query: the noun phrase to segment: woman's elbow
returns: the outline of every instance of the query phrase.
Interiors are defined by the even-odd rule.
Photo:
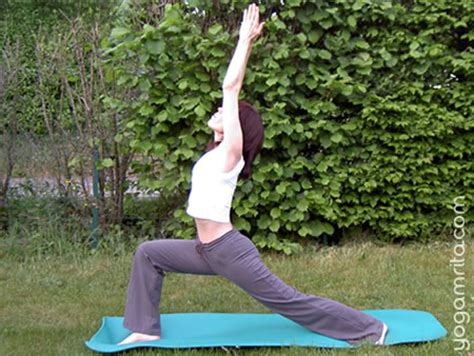
[[[236,81],[232,81],[234,82],[224,82],[222,88],[223,91],[226,92],[234,92],[232,93],[238,92],[240,91],[241,85]]]

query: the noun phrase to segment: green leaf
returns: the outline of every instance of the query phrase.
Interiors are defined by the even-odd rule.
[[[301,58],[306,59],[310,58],[310,54],[308,50],[305,48],[304,48],[300,51],[299,56]]]
[[[291,84],[291,82],[286,76],[283,76],[279,77],[279,82],[282,86],[287,87]]]
[[[165,46],[164,42],[160,41],[151,40],[147,40],[146,45],[145,45],[149,52],[150,53],[156,55],[164,51]]]
[[[115,38],[119,39],[130,33],[130,29],[123,27],[116,27],[112,29],[111,34],[112,37]]]
[[[277,29],[282,30],[286,28],[286,27],[285,23],[280,20],[276,17],[275,17],[273,21],[273,23]]]
[[[369,49],[370,47],[368,43],[365,40],[359,39],[355,41],[355,46],[362,49]]]
[[[304,237],[312,232],[311,231],[311,230],[304,225],[298,230],[298,234],[303,237]]]
[[[162,112],[161,110],[157,116],[158,123],[159,122],[165,122],[168,118],[169,120],[169,116],[166,110],[162,110]]]
[[[149,105],[145,104],[143,104],[139,110],[138,112],[142,115],[145,116],[150,116],[154,111],[153,107]]]
[[[337,132],[331,136],[330,140],[335,143],[338,143],[342,141],[343,137],[340,133]]]
[[[283,195],[286,191],[286,186],[285,182],[283,182],[278,185],[277,184],[276,191],[277,193],[281,195]]]
[[[204,72],[196,72],[195,75],[198,79],[204,82],[208,82],[210,79],[210,78],[209,74],[208,74]]]
[[[226,54],[222,49],[218,48],[214,48],[211,50],[211,54],[215,57],[216,57],[220,58],[225,56]]]
[[[356,18],[352,15],[350,15],[349,17],[348,15],[347,21],[350,27],[355,28],[357,24],[357,22]]]
[[[319,172],[326,172],[328,167],[327,162],[323,161],[321,162],[316,166],[316,170]]]
[[[279,230],[280,226],[279,220],[272,220],[269,226],[269,229],[274,232],[277,232]]]
[[[342,94],[346,96],[350,96],[353,92],[353,86],[349,85],[343,85],[341,90]]]
[[[187,88],[188,87],[188,83],[186,79],[183,79],[178,82],[178,88],[181,90],[183,90]]]
[[[296,207],[297,207],[298,210],[302,212],[306,212],[307,211],[309,206],[307,201],[303,199],[299,201]]]
[[[266,84],[269,86],[272,86],[278,82],[278,78],[276,77],[271,77],[266,80]]]
[[[209,93],[212,89],[210,85],[206,83],[204,83],[199,86],[199,87],[201,91],[205,93]]]
[[[311,189],[312,187],[312,186],[311,182],[307,180],[303,180],[302,183],[303,190],[304,189]]]
[[[305,43],[307,38],[305,34],[301,32],[297,34],[296,37],[299,41],[299,42],[304,43]]]
[[[309,42],[313,43],[313,44],[317,42],[322,37],[323,33],[323,31],[319,30],[311,30],[308,34],[308,38]]]
[[[331,140],[330,136],[328,134],[324,134],[320,136],[320,142],[323,147],[326,148],[330,147],[332,143]]]
[[[331,59],[332,56],[330,52],[324,49],[318,51],[318,55],[320,58],[328,60]]]
[[[414,51],[420,47],[420,44],[419,43],[415,41],[416,42],[412,42],[409,46],[410,51]]]
[[[218,24],[214,24],[208,29],[208,33],[210,33],[212,35],[216,35],[223,31],[223,29],[222,25]]]
[[[363,0],[356,0],[352,7],[353,10],[356,11],[357,11],[363,8],[364,6],[365,1]]]
[[[419,64],[412,70],[416,73],[416,74],[421,75],[425,73],[430,67],[430,62],[428,61],[423,62],[425,63]]]
[[[206,115],[206,111],[204,107],[201,105],[199,105],[195,107],[194,111],[196,114],[196,115],[200,116],[204,116]]]
[[[147,23],[147,24],[144,25],[143,28],[144,33],[147,34],[152,32],[156,29],[155,28]]]
[[[148,92],[152,85],[151,85],[150,81],[146,78],[145,79],[141,79],[139,83],[139,87],[142,92]]]
[[[391,68],[392,67],[393,67],[397,64],[398,60],[396,57],[392,57],[392,58],[386,61],[387,66]]]
[[[387,62],[391,60],[392,58],[392,56],[384,47],[380,52],[382,58]]]
[[[258,219],[257,224],[258,228],[263,230],[267,229],[270,224],[272,220],[267,217],[269,216],[262,216]]]
[[[352,131],[356,129],[357,127],[357,125],[355,121],[352,121],[348,122],[342,125],[342,128],[348,131]]]
[[[331,19],[328,19],[324,20],[320,22],[320,26],[324,28],[326,30],[327,30],[333,26],[333,21]]]
[[[271,217],[275,219],[279,218],[281,214],[281,210],[278,208],[273,208],[270,213]]]
[[[107,158],[100,161],[100,166],[104,168],[110,168],[114,166],[114,162],[111,158]]]
[[[318,220],[310,223],[311,235],[316,237],[321,235],[325,233],[332,235],[334,231],[334,229],[330,224],[322,222]]]

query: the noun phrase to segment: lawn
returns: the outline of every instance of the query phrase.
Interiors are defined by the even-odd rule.
[[[152,349],[127,352],[131,355],[215,355],[219,354],[296,355],[455,355],[452,332],[454,328],[453,285],[454,273],[449,262],[453,255],[452,245],[447,242],[405,245],[376,245],[370,241],[340,246],[326,246],[321,248],[309,245],[301,255],[288,256],[262,251],[262,258],[269,268],[283,280],[304,292],[331,298],[359,309],[398,308],[425,310],[433,314],[448,331],[448,336],[435,342],[383,347],[365,346],[357,350],[337,350],[298,347],[266,348],[166,350]],[[118,256],[79,254],[21,259],[5,254],[0,255],[0,355],[90,355],[95,354],[83,345],[99,328],[102,315],[123,315],[128,279],[133,254],[129,252]],[[267,313],[267,309],[230,282],[219,276],[204,276],[170,273],[165,279],[160,308],[162,313],[195,312],[218,312]],[[465,265],[466,277],[466,296],[472,296],[472,262]],[[472,324],[466,324],[467,334],[472,336]],[[470,255],[470,244],[465,256]]]

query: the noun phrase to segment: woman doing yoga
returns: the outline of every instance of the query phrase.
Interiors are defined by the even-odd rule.
[[[242,86],[245,70],[253,42],[261,33],[264,23],[259,21],[259,8],[252,3],[244,12],[237,45],[223,82],[223,104],[207,123],[215,136],[207,151],[193,167],[187,213],[196,219],[197,236],[194,240],[164,239],[144,242],[138,246],[133,260],[124,315],[124,326],[133,333],[119,344],[160,339],[161,333],[159,306],[162,284],[166,272],[173,272],[206,275],[221,275],[234,283],[271,310],[317,333],[356,344],[363,340],[382,345],[388,326],[375,318],[333,300],[303,293],[285,283],[271,272],[262,262],[259,252],[252,241],[234,228],[230,220],[230,212],[232,200],[238,178],[245,179],[251,175],[251,166],[263,143],[263,126],[259,113],[249,104],[239,100],[239,94]]]

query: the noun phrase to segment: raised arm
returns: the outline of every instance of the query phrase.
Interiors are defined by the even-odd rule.
[[[255,4],[251,4],[244,12],[239,34],[239,39],[234,53],[225,76],[223,84],[223,103],[222,107],[223,113],[224,138],[221,144],[226,151],[228,159],[226,165],[232,169],[242,156],[243,138],[239,120],[238,104],[239,94],[241,89],[248,60],[254,39],[261,33],[264,23],[259,23],[259,9]]]

